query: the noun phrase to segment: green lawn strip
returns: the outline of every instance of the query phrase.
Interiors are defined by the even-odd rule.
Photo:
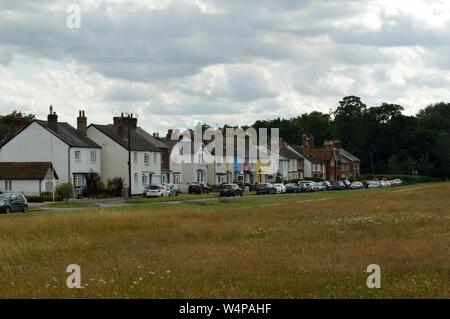
[[[82,208],[87,207],[96,207],[100,206],[96,203],[94,202],[68,201],[70,202],[61,202],[49,203],[42,206],[40,207],[45,208],[74,208],[78,207]]]

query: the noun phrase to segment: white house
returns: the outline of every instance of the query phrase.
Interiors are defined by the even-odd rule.
[[[41,197],[43,192],[52,192],[54,189],[58,182],[58,176],[51,162],[0,162],[0,192],[5,193],[22,193],[27,196],[34,196]]]
[[[113,124],[105,125],[92,124],[88,126],[87,133],[88,137],[97,143],[102,146],[102,178],[104,181],[117,177],[123,178],[125,183],[125,188],[131,187],[131,192],[133,195],[142,194],[145,187],[151,184],[161,184],[161,152],[160,147],[165,145],[158,141],[140,127],[137,127],[137,118],[131,117],[124,117],[123,114],[119,117],[114,117]],[[129,178],[128,165],[129,149],[131,154],[131,184]]]
[[[2,145],[0,151],[0,162],[51,162],[58,173],[60,183],[73,182],[75,189],[80,192],[86,185],[88,174],[101,174],[101,147],[86,136],[87,119],[81,111],[77,120],[79,129],[74,128],[66,122],[58,122],[58,115],[50,108],[50,113],[46,121],[40,120],[35,120],[30,124],[15,134],[14,137]]]
[[[183,192],[187,192],[189,184],[196,182],[208,183],[208,169],[209,165],[205,160],[206,153],[205,146],[202,142],[201,146],[195,149],[195,144],[191,137],[192,131],[183,132],[177,131],[174,133],[179,135],[176,138],[172,139],[174,132],[171,128],[167,133],[166,137],[161,139],[168,149],[168,173],[166,181],[169,183],[178,184]]]

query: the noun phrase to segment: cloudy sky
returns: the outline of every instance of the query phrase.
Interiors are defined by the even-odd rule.
[[[360,95],[369,106],[378,105],[385,101],[404,105],[407,113],[412,114],[427,104],[450,99],[450,1],[414,0],[211,0],[74,0],[70,1],[52,0],[0,0],[0,114],[21,110],[44,118],[51,103],[62,120],[75,125],[78,109],[85,109],[89,122],[108,123],[120,112],[133,112],[139,116],[139,124],[150,131],[164,132],[169,127],[191,127],[200,120],[213,125],[230,124],[251,124],[254,120],[278,117],[289,117],[314,110],[328,112],[344,95]],[[68,6],[74,2],[81,8],[81,29],[67,28]]]

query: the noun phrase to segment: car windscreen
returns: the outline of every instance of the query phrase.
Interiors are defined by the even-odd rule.
[[[11,198],[11,194],[0,194],[0,201],[3,200],[7,200]]]
[[[147,187],[152,190],[157,190],[163,188],[162,186],[154,185]]]
[[[232,189],[232,185],[228,185],[230,184],[226,185],[223,185],[223,189]]]

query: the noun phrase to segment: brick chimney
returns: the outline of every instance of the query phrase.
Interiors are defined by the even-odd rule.
[[[122,112],[120,117],[114,117],[113,120],[113,125],[119,128],[119,133],[120,133],[123,139],[128,139],[128,128],[129,126],[131,130],[136,129],[137,129],[137,118],[134,118],[132,113],[129,117],[124,115]]]
[[[305,155],[311,155],[313,151],[313,147],[311,139],[305,134],[304,133],[302,137],[303,139],[303,148]]]
[[[173,132],[174,131],[173,129],[169,129],[166,136],[166,138],[169,142],[172,138]]]
[[[16,133],[23,129],[25,126],[25,121],[23,117],[22,117],[20,113],[13,121],[13,127],[14,133]]]
[[[87,136],[87,119],[85,115],[85,111],[81,111],[80,109],[79,114],[79,115],[77,118],[77,129],[83,136]]]
[[[53,108],[51,104],[49,108],[49,113],[47,117],[47,120],[49,128],[56,131],[57,129],[58,117],[56,113],[57,112],[53,112]]]
[[[335,148],[340,149],[341,147],[341,141],[339,140],[335,140],[334,143]]]

